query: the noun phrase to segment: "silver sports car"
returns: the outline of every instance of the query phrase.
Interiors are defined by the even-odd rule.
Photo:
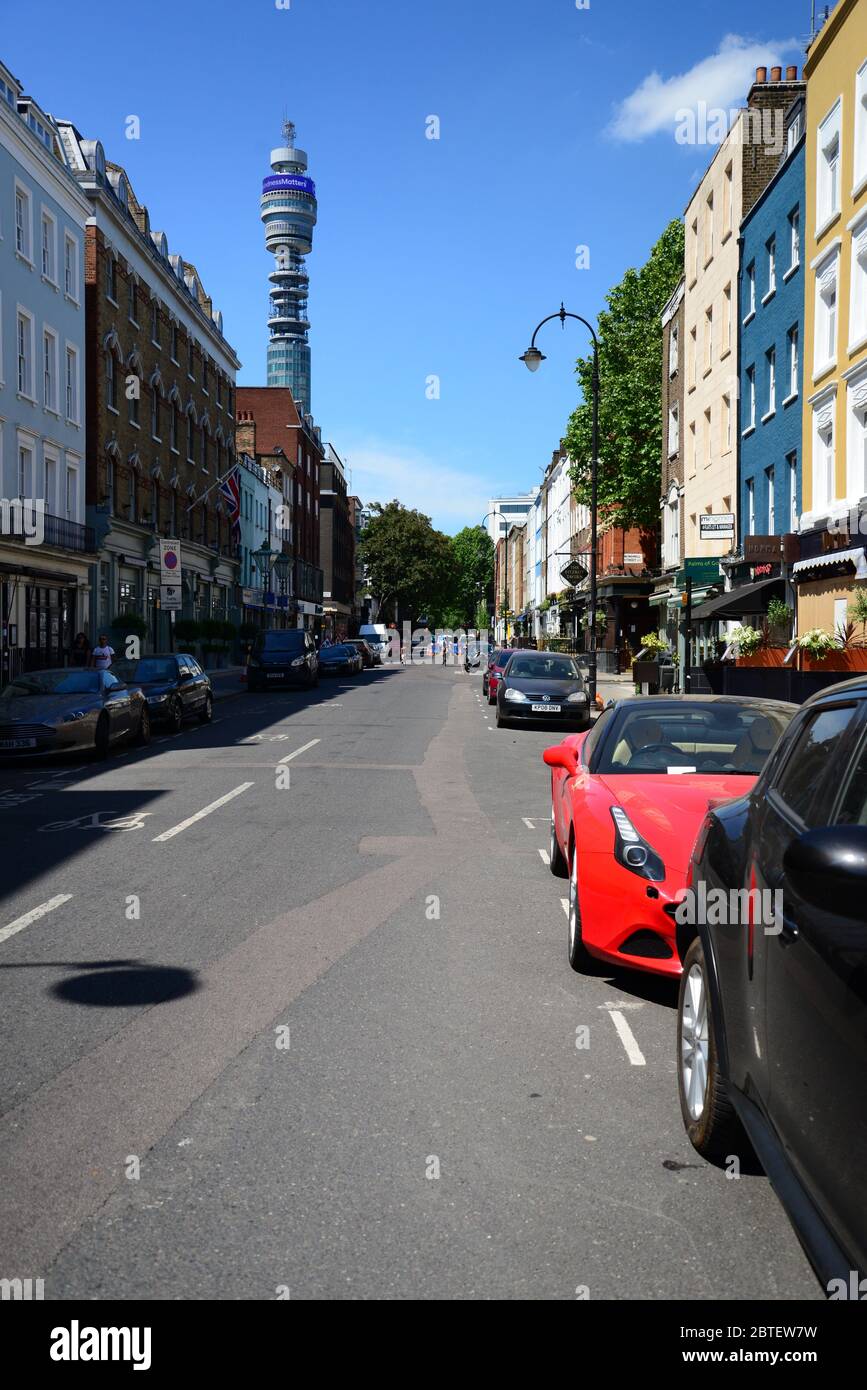
[[[9,682],[0,693],[0,757],[62,753],[66,751],[94,750],[104,758],[116,743],[133,740],[143,745],[150,741],[150,720],[145,696],[140,686],[124,683],[109,671],[70,668],[22,673]]]

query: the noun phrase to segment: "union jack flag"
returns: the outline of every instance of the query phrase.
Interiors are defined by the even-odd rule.
[[[237,464],[220,484],[219,493],[228,505],[228,513],[231,526],[233,540],[237,542],[240,538],[240,490],[239,469]]]

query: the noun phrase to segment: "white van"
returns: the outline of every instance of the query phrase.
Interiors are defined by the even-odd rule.
[[[358,636],[367,641],[383,662],[389,657],[391,644],[388,630],[385,624],[365,624],[360,626]]]

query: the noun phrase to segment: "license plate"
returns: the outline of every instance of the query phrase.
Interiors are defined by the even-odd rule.
[[[557,704],[534,704],[531,705],[532,712],[545,713],[561,713],[561,705]]]
[[[21,738],[19,739],[4,739],[0,740],[0,748],[7,749],[29,748],[38,746],[36,738]]]
[[[267,679],[283,679],[283,673],[279,672],[274,673],[267,673]]]

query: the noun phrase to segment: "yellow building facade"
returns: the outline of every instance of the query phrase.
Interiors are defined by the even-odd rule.
[[[798,632],[818,627],[834,633],[851,617],[850,604],[860,580],[867,578],[867,267],[867,0],[840,0],[811,44],[804,67],[807,89],[806,189],[802,257],[806,264],[803,342],[803,400],[801,559],[795,564],[793,577],[798,589]]]

